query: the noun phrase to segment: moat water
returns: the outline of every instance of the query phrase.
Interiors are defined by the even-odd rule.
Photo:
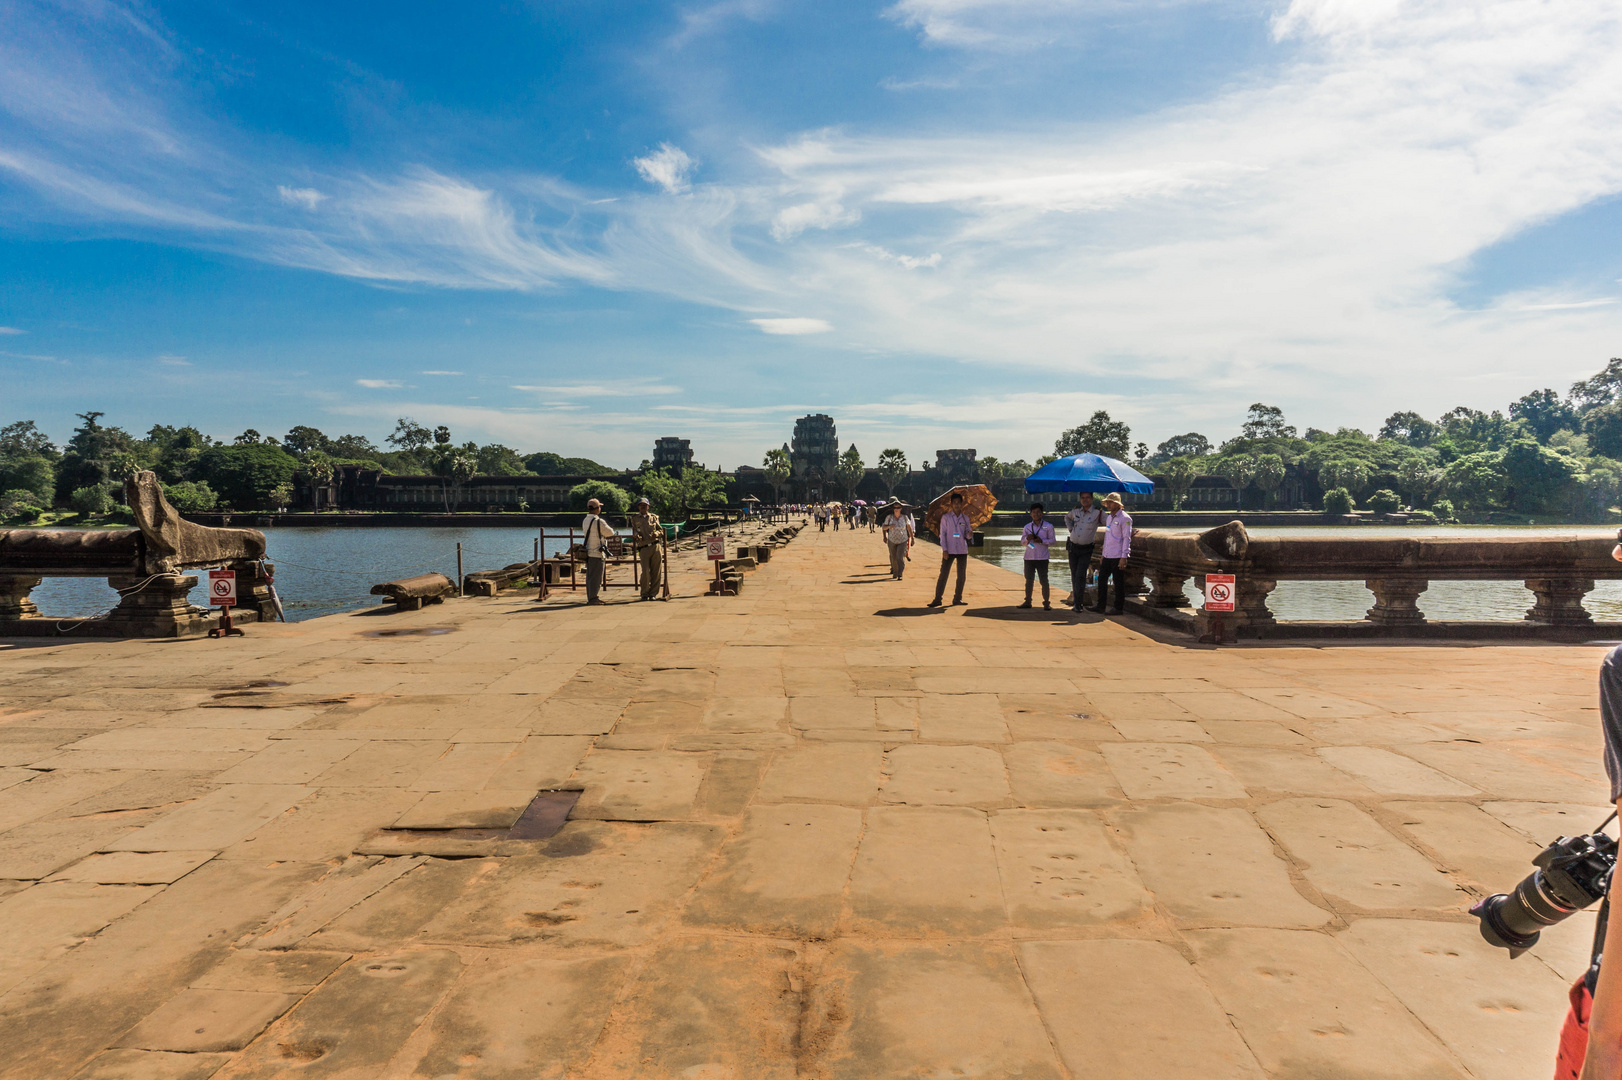
[[[377,528],[288,528],[267,530],[268,553],[276,568],[276,584],[290,622],[371,607],[379,602],[368,591],[377,582],[437,570],[455,579],[457,542],[463,543],[465,571],[492,569],[532,558],[537,533],[529,528]],[[1420,599],[1420,607],[1434,620],[1517,620],[1532,604],[1531,594],[1516,581],[1461,582],[1434,581]],[[1319,582],[1283,581],[1270,596],[1269,605],[1281,620],[1360,620],[1374,601],[1360,581]],[[1359,536],[1588,536],[1612,536],[1615,529],[1603,526],[1509,527],[1392,527],[1360,526],[1345,528],[1254,528],[1252,535],[1322,536],[1344,532]],[[43,614],[84,617],[106,611],[117,597],[102,579],[47,578],[32,594]],[[990,529],[977,558],[1020,573],[1023,553],[1017,529]],[[1586,599],[1586,606],[1598,618],[1622,621],[1622,581],[1600,581]],[[1059,544],[1049,567],[1055,602],[1069,592],[1071,579]],[[933,577],[914,563],[918,589],[927,591]],[[545,555],[555,555],[563,544],[549,541]],[[1190,581],[1187,592],[1196,604],[1199,597]],[[201,587],[192,595],[195,603],[203,602]]]

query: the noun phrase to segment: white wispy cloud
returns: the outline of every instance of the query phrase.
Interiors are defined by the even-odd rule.
[[[833,329],[832,325],[824,319],[806,317],[782,317],[778,318],[759,318],[748,320],[766,334],[795,336],[828,332]]]
[[[696,164],[692,158],[680,148],[669,143],[662,143],[658,150],[646,156],[633,159],[634,166],[643,179],[671,193],[685,192],[690,187],[689,176]]]
[[[564,399],[586,397],[659,396],[683,393],[681,388],[649,380],[637,379],[628,379],[594,383],[541,385],[528,384],[512,385],[513,390],[554,395]]]
[[[313,188],[294,188],[283,185],[278,185],[277,190],[280,198],[283,203],[290,205],[300,206],[307,210],[314,211],[323,202],[327,200],[328,196]]]
[[[460,376],[465,373],[461,371],[443,370],[424,370],[419,374],[433,376]]]
[[[23,334],[27,332],[18,328],[7,326],[0,326],[0,335],[7,336]]]
[[[380,379],[356,379],[355,384],[364,388],[375,389],[396,389],[403,388],[404,384],[400,381]]]
[[[190,361],[184,355],[161,354],[156,357],[157,363],[168,366],[192,366]]]

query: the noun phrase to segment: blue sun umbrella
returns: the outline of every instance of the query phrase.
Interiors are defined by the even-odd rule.
[[[1084,453],[1060,458],[1041,467],[1024,480],[1024,489],[1031,493],[1068,492],[1118,492],[1148,494],[1154,492],[1154,482],[1120,460],[1089,453]]]

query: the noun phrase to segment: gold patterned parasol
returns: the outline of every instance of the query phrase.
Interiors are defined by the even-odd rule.
[[[984,484],[955,486],[932,500],[928,507],[923,524],[927,530],[938,535],[940,518],[947,508],[952,493],[961,493],[964,497],[964,513],[968,516],[972,528],[978,528],[990,520],[997,505],[997,499]]]

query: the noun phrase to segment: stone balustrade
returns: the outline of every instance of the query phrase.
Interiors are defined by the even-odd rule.
[[[1236,521],[1201,534],[1140,530],[1134,534],[1132,557],[1128,565],[1129,588],[1137,593],[1129,605],[1137,614],[1202,635],[1210,633],[1213,614],[1193,608],[1183,589],[1191,579],[1203,591],[1205,574],[1233,574],[1237,579],[1235,612],[1222,614],[1225,636],[1254,637],[1306,636],[1339,637],[1425,636],[1430,637],[1560,637],[1622,634],[1622,626],[1596,624],[1582,601],[1598,579],[1622,579],[1622,564],[1612,559],[1613,538],[1483,537],[1253,537]],[[1520,580],[1532,594],[1532,605],[1520,621],[1431,623],[1420,607],[1420,597],[1435,580]],[[1280,580],[1362,580],[1374,598],[1364,620],[1348,622],[1280,622],[1268,607],[1268,597]]]

